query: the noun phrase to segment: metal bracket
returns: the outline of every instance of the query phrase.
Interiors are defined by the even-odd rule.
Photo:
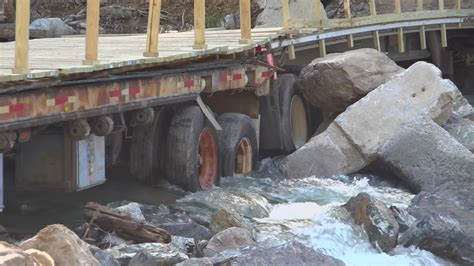
[[[198,104],[200,108],[206,117],[217,131],[222,131],[222,127],[219,124],[215,118],[213,113],[210,110],[205,104],[200,96],[199,95],[196,99],[196,101]]]

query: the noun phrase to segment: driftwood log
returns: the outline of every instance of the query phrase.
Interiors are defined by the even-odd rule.
[[[15,24],[13,23],[0,23],[0,40],[5,41],[11,41],[15,40]],[[42,38],[47,38],[49,33],[45,30],[30,29],[30,37],[31,39]]]
[[[109,232],[114,232],[119,236],[126,240],[130,240],[136,243],[158,242],[163,243],[167,243],[171,242],[171,235],[165,230],[145,222],[138,221],[123,213],[115,209],[92,202],[87,203],[83,214],[85,219],[89,222],[103,230]]]

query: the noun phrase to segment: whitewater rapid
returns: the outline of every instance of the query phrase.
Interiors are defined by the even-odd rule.
[[[296,241],[343,261],[347,265],[450,265],[450,263],[439,258],[429,252],[413,247],[398,246],[389,253],[384,253],[371,245],[366,234],[361,226],[354,225],[348,213],[343,211],[339,206],[344,204],[352,197],[364,192],[384,202],[388,207],[395,206],[401,209],[407,208],[414,195],[372,176],[361,176],[353,177],[341,176],[330,178],[319,178],[311,177],[294,180],[275,180],[268,178],[255,178],[238,175],[236,176],[223,178],[221,182],[221,188],[236,191],[245,191],[260,194],[270,201],[270,212],[269,217],[253,220],[256,231],[256,242],[266,246],[276,246],[291,241]]]

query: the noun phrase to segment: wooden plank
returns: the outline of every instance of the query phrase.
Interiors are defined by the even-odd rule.
[[[425,50],[427,49],[426,38],[426,34],[425,27],[424,25],[420,27],[420,46],[421,50]]]
[[[314,0],[314,9],[313,14],[315,22],[315,26],[320,27],[318,26],[322,25],[321,8],[321,4],[320,0]]]
[[[447,31],[446,24],[441,24],[441,30],[440,28],[441,34],[441,45],[442,47],[446,47],[448,46],[447,35]]]
[[[285,29],[289,29],[291,27],[290,18],[289,4],[289,0],[281,0],[282,8],[283,22],[283,26]]]
[[[320,57],[325,57],[327,55],[326,48],[326,41],[324,39],[320,39],[322,40],[319,40],[319,53]]]
[[[398,28],[397,31],[398,47],[399,53],[404,53],[405,51],[404,37],[403,28]],[[400,14],[401,14],[401,4],[400,0],[394,0],[395,9],[395,13]]]
[[[158,50],[158,37],[160,29],[160,22],[161,4],[161,0],[150,0],[149,5],[149,10],[147,30],[146,49],[142,56],[149,57],[156,57],[159,55]]]
[[[251,9],[250,0],[240,0],[240,26],[241,34],[240,43],[245,44],[247,44],[251,42]]]
[[[13,73],[17,74],[26,73],[28,72],[29,48],[29,32],[30,10],[30,0],[18,0],[16,4],[16,25],[15,58],[15,63]]]
[[[351,19],[351,13],[350,4],[350,0],[344,0],[343,4],[344,6],[345,17],[348,19]],[[347,37],[348,47],[353,49],[354,45],[353,35],[348,35]]]
[[[423,11],[424,7],[424,5],[423,0],[417,0],[417,6],[416,11]]]
[[[455,9],[460,10],[461,8],[461,0],[455,0]]]
[[[379,51],[381,51],[381,49],[379,31],[374,31],[373,36],[373,41],[375,50],[376,49]],[[376,5],[375,0],[370,0],[369,3],[369,7],[371,16],[376,16],[377,14]]]
[[[194,0],[194,34],[195,32],[194,39],[194,44],[193,48],[196,49],[205,49],[207,48],[205,36],[205,23],[206,19],[205,10],[205,0]]]
[[[85,59],[82,64],[89,65],[94,65],[99,63],[97,59],[98,57],[98,39],[99,35],[100,5],[100,0],[87,0],[87,19],[86,34],[85,55]]]

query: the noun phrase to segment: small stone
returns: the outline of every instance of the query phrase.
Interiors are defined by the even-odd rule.
[[[379,248],[385,252],[392,250],[397,245],[398,241],[399,226],[392,212],[386,207],[384,203],[376,199],[365,193],[362,193],[350,199],[344,206],[349,212],[357,225],[362,225],[367,234],[369,239],[374,247]]]
[[[133,202],[132,202],[128,204],[117,208],[116,209],[123,213],[128,215],[135,220],[144,222],[145,220],[145,218],[141,210],[141,205],[137,203]]]
[[[113,257],[111,253],[103,250],[98,249],[94,254],[94,257],[98,260],[101,266],[120,266],[120,263]]]
[[[247,230],[242,228],[232,227],[218,233],[213,237],[211,239],[204,250],[204,256],[211,257],[216,254],[225,250],[230,249],[238,248],[246,246],[251,246],[256,244],[252,237],[251,233]]]
[[[138,252],[130,261],[128,265],[129,266],[153,266],[157,265],[157,263],[155,259],[151,254],[146,251],[141,251],[143,252]]]
[[[212,216],[210,226],[210,228],[213,233],[217,233],[231,227],[234,227],[247,228],[247,226],[244,221],[242,217],[237,213],[232,213],[228,211],[223,209],[219,209],[219,210],[215,212]]]
[[[177,264],[176,266],[210,266],[214,265],[211,259],[209,258],[192,258],[190,259]]]

